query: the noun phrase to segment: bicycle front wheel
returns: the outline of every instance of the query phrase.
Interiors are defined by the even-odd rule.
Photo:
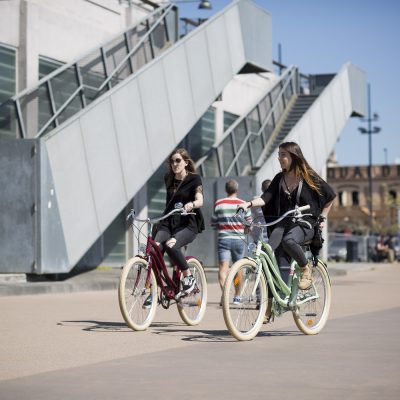
[[[259,331],[262,325],[267,306],[267,287],[264,275],[261,271],[257,284],[257,267],[255,261],[248,259],[242,259],[233,264],[226,279],[223,292],[223,314],[226,325],[231,335],[240,341],[245,341],[253,339]]]
[[[193,291],[180,299],[177,303],[178,311],[182,319],[186,324],[191,326],[198,325],[204,317],[207,303],[207,284],[205,272],[200,262],[194,258],[190,258],[188,261],[189,268],[196,281],[196,285]]]
[[[328,318],[331,301],[331,287],[329,277],[327,272],[321,261],[318,261],[318,264],[312,268],[312,278],[313,282],[310,288],[306,290],[299,290],[297,298],[297,302],[305,301],[303,304],[299,305],[295,311],[293,311],[293,318],[299,330],[308,335],[318,334],[324,327]],[[312,299],[307,301],[310,296]]]
[[[122,270],[120,278],[118,294],[120,310],[125,321],[130,328],[137,331],[145,330],[149,327],[153,320],[155,315],[157,304],[157,283],[152,270],[148,280],[148,262],[139,257],[134,257],[128,261]]]

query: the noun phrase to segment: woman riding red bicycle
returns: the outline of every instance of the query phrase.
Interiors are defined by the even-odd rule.
[[[159,223],[158,230],[155,237],[155,241],[163,252],[165,251],[183,274],[182,289],[183,293],[188,294],[193,290],[196,284],[195,278],[191,274],[188,264],[181,250],[194,240],[197,234],[204,230],[204,221],[202,213],[200,209],[203,204],[203,188],[201,179],[199,175],[195,173],[195,164],[185,149],[180,148],[170,153],[168,164],[168,171],[164,179],[167,191],[166,206],[164,211],[164,215],[177,208],[184,208],[186,212],[195,214],[184,215],[174,214]]]

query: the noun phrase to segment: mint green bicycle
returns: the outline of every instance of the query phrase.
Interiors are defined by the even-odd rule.
[[[252,256],[243,258],[232,265],[225,282],[222,302],[224,319],[229,332],[239,341],[251,340],[257,335],[264,321],[268,300],[268,287],[273,294],[271,313],[272,319],[281,315],[285,312],[291,311],[296,325],[304,334],[311,335],[319,333],[323,328],[328,318],[331,301],[331,286],[327,266],[317,257],[310,254],[309,258],[312,262],[312,285],[306,291],[298,288],[300,268],[294,260],[291,264],[288,283],[283,282],[274,253],[270,245],[259,240],[254,247]],[[275,221],[265,224],[256,224],[262,229],[275,224],[287,217],[299,219],[306,215],[301,212],[310,209],[308,205],[290,210]]]

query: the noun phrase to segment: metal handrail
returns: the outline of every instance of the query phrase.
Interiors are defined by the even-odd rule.
[[[35,137],[35,138],[39,138],[46,130],[59,116],[74,99],[77,95],[82,89],[84,85],[80,85],[73,93],[62,105],[46,123],[38,133]]]
[[[286,81],[278,95],[274,103],[264,119],[263,123],[261,125],[259,130],[255,133],[251,132],[247,135],[242,144],[238,150],[235,156],[225,174],[229,174],[235,163],[238,159],[240,157],[241,153],[251,136],[259,137],[262,133],[263,130],[272,117],[273,114],[277,106],[278,102],[282,97],[291,81],[292,77],[296,72],[297,68],[292,66],[287,72],[288,76]]]
[[[27,88],[18,93],[6,101],[12,100],[16,101],[25,95],[33,92],[39,88],[43,84],[65,71],[77,64],[86,56],[80,56],[80,57],[69,63],[61,66],[49,74],[45,76],[36,83],[35,86]],[[130,30],[146,21],[146,20],[151,19],[154,15],[163,11],[167,8],[170,8],[170,4],[167,4],[153,11],[141,19],[133,25],[121,32],[117,34],[110,40],[108,40],[101,45],[91,49],[91,50],[86,52],[86,55],[98,50]],[[1,107],[5,102],[0,104],[0,108]]]
[[[77,96],[81,98],[81,106],[80,110],[87,107],[87,102],[85,90],[87,88],[95,92],[90,97],[89,103],[96,99],[101,92],[106,88],[111,89],[110,83],[122,66],[135,54],[136,54],[153,33],[163,20],[167,24],[167,16],[172,10],[176,12],[177,8],[174,4],[169,3],[160,7],[153,11],[136,23],[113,37],[112,39],[93,49],[73,62],[63,65],[44,77],[33,87],[27,88],[0,104],[0,109],[14,105],[15,109],[15,115],[10,119],[17,122],[19,129],[20,137],[25,138],[29,134],[37,138],[42,136],[52,124],[58,125],[57,119],[74,100]],[[45,88],[45,94],[48,98],[50,105],[50,111],[44,124],[39,131],[29,133],[25,124],[26,123],[22,107],[23,101],[36,92],[39,92],[40,88]],[[146,24],[146,31],[137,44],[131,49],[126,45],[126,50],[127,53],[110,74],[107,71],[105,54],[104,50],[110,44],[121,38],[121,42],[128,40],[127,35],[136,27],[142,24]],[[104,67],[104,77],[99,87],[94,86],[82,81],[81,73],[82,69],[81,63],[91,54],[96,52],[100,52]],[[52,81],[65,72],[73,69],[76,76],[76,89],[60,106],[56,106],[51,89],[51,85]],[[171,35],[179,41],[179,36],[178,32],[172,33],[168,32],[168,27],[165,27],[166,31],[166,40],[170,40]],[[155,58],[154,53],[151,53],[151,59]],[[134,73],[131,65],[130,74]],[[151,21],[152,17],[156,20]]]
[[[236,153],[224,175],[228,175],[241,155],[243,150],[247,144],[250,137],[255,136],[260,137],[263,131],[263,130],[273,116],[279,100],[281,99],[290,83],[297,72],[297,68],[294,66],[290,66],[285,72],[277,83],[269,91],[267,95],[263,95],[261,99],[259,99],[256,106],[252,106],[250,110],[241,118],[237,120],[232,124],[218,141],[218,142],[213,145],[207,153],[197,161],[196,168],[201,168],[205,162],[211,155],[215,153],[219,162],[220,156],[218,151],[220,147],[225,141],[226,139],[230,137],[238,126],[244,122],[260,103],[264,101],[269,94],[286,80],[286,81],[279,92],[275,101],[271,108],[265,117],[259,129],[256,133],[251,132],[247,134],[245,138]],[[224,173],[219,165],[221,175]]]
[[[109,75],[107,78],[97,90],[99,91],[103,90],[106,85],[108,84],[115,74],[126,61],[127,60],[136,52],[158,25],[165,17],[165,14],[168,13],[171,8],[175,6],[171,4],[170,5],[166,7],[164,16],[163,15],[155,21],[153,25],[140,40],[137,44],[122,60],[114,69]]]

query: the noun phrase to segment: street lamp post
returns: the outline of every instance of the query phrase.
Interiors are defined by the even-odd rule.
[[[369,156],[368,181],[368,188],[369,196],[368,200],[369,218],[369,229],[371,234],[373,227],[373,219],[372,196],[372,134],[376,134],[380,132],[381,128],[376,126],[372,127],[372,123],[379,119],[378,113],[374,113],[371,117],[371,97],[370,84],[368,84],[368,118],[362,118],[361,121],[367,123],[368,128],[359,127],[358,130],[363,134],[368,134]]]

